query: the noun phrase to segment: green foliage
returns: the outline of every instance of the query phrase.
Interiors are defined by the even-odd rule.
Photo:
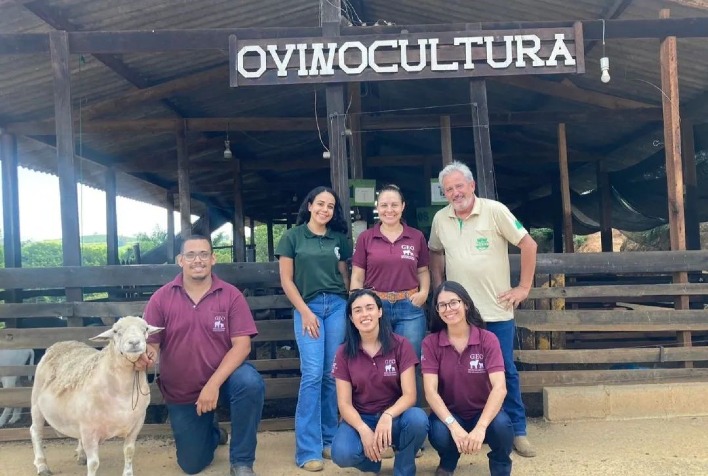
[[[62,245],[60,240],[48,240],[39,242],[28,241],[21,244],[21,254],[22,266],[27,268],[38,267],[58,267],[63,265]]]
[[[256,262],[268,262],[268,250],[267,229],[267,225],[263,224],[264,225],[257,225],[254,230],[255,235],[256,253]],[[273,225],[274,245],[276,248],[283,234],[287,229],[286,225]]]

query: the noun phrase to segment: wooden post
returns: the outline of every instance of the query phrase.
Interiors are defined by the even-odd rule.
[[[551,190],[553,206],[553,253],[563,253],[563,246],[564,242],[563,237],[563,226],[564,222],[563,217],[563,208],[560,185],[560,173],[559,176],[559,180],[553,180],[551,183]]]
[[[493,199],[497,198],[496,186],[490,136],[489,119],[487,100],[486,80],[482,79],[472,79],[470,82],[470,91],[472,120],[474,137],[475,149],[476,172],[477,178],[476,190],[479,197]]]
[[[596,163],[598,191],[599,191],[599,206],[601,241],[601,250],[604,252],[613,252],[613,243],[611,219],[612,200],[611,199],[611,187],[605,162],[601,160]]]
[[[352,135],[348,136],[350,155],[350,175],[352,179],[360,179],[364,178],[363,163],[363,144],[361,132],[361,83],[349,83],[347,88],[350,103],[349,110],[349,123]]]
[[[167,228],[166,247],[167,264],[171,264],[175,262],[176,253],[175,244],[175,226],[174,213],[175,209],[174,204],[174,194],[170,191],[168,191],[166,197]]]
[[[64,266],[81,266],[80,233],[79,224],[77,186],[75,174],[75,159],[70,74],[68,33],[64,31],[49,31],[49,37],[54,89],[55,122],[56,136],[57,166],[59,182],[62,230],[62,250]],[[66,288],[66,302],[75,302],[83,300],[82,288]],[[83,326],[83,318],[68,318],[69,326]]]
[[[679,104],[679,86],[677,52],[677,40],[675,36],[664,38],[661,42],[660,53],[662,101],[664,128],[664,136],[668,193],[668,203],[671,250],[676,251],[686,250],[686,236],[684,208],[683,171],[681,160],[681,134]],[[692,337],[690,331],[682,331],[678,333],[678,341],[684,346],[692,346]],[[680,310],[689,309],[689,296],[680,296],[675,299],[675,308]],[[688,283],[688,277],[686,272],[674,273],[674,283]],[[669,9],[661,9],[660,18],[664,19],[669,17]],[[687,368],[693,367],[693,362],[684,362]]]
[[[349,170],[346,146],[344,88],[342,84],[326,85],[327,118],[330,158],[330,173],[332,187],[339,197],[348,229],[348,236],[351,236],[351,228],[349,190]],[[322,31],[323,36],[331,38],[340,36],[341,10],[341,0],[320,0]]]
[[[21,257],[21,242],[19,212],[18,170],[17,139],[15,135],[0,132],[0,160],[2,164],[2,199],[3,221],[4,268],[18,268],[22,266]],[[8,289],[5,302],[22,302],[18,290]],[[17,327],[17,319],[4,319],[6,327]]]
[[[693,124],[684,120],[681,127],[682,139],[682,144],[681,149],[683,157],[685,196],[686,243],[687,250],[701,250],[700,235],[700,222],[698,218],[698,205],[697,176],[695,151],[694,128]]]
[[[572,216],[572,211],[570,195],[569,176],[567,148],[566,128],[564,123],[558,124],[558,140],[559,162],[562,207],[563,213],[563,235],[565,252],[570,253],[574,252]]]
[[[180,128],[176,131],[176,135],[178,166],[178,181],[179,203],[181,223],[181,235],[183,239],[187,238],[192,235],[190,177],[188,147],[186,137],[186,126]]]
[[[274,261],[275,257],[274,252],[274,238],[273,234],[274,232],[273,223],[273,219],[269,218],[266,223],[267,229],[267,237],[268,257],[268,261],[270,262]]]
[[[105,175],[105,188],[106,210],[106,227],[107,233],[106,237],[107,249],[107,265],[115,265],[119,264],[117,212],[116,193],[116,181],[115,170],[112,168],[107,168]]]
[[[451,121],[449,115],[445,115],[440,117],[440,124],[441,146],[442,166],[443,168],[453,162],[451,130]]]
[[[234,159],[233,173],[234,175],[234,203],[233,226],[232,235],[233,233],[233,258],[234,262],[245,262],[245,242],[244,221],[243,200],[242,189],[243,191],[241,162],[240,159]]]

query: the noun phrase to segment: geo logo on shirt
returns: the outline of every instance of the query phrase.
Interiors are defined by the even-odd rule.
[[[215,315],[214,318],[213,328],[213,332],[225,332],[225,323],[224,323],[226,319],[225,316],[221,315]]]
[[[479,354],[472,353],[469,355],[470,359],[468,373],[484,373],[485,371],[484,364],[483,359],[484,361],[484,354]]]
[[[396,359],[387,359],[384,363],[384,376],[396,376],[397,374],[396,363]]]

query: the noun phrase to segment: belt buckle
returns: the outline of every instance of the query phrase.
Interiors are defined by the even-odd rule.
[[[386,294],[386,298],[390,303],[394,303],[397,301],[396,292],[387,292]]]

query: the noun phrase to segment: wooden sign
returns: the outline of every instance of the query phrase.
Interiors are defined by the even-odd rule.
[[[492,76],[507,75],[585,73],[582,23],[576,22],[573,27],[516,30],[466,31],[388,35],[369,35],[326,38],[312,38],[240,40],[233,34],[230,38],[230,86],[321,83]]]

